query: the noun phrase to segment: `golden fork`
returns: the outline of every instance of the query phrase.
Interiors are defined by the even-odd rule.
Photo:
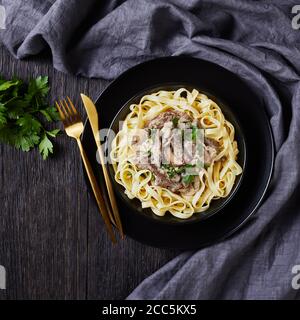
[[[112,229],[112,226],[110,222],[109,215],[111,215],[108,208],[107,208],[91,166],[86,154],[83,148],[80,138],[84,128],[83,123],[80,116],[72,102],[69,97],[67,97],[68,103],[64,98],[62,101],[56,102],[56,106],[60,115],[62,121],[67,135],[75,139],[76,139],[87,174],[90,182],[101,214],[104,220],[105,224],[110,236],[113,243],[115,243],[116,239]]]

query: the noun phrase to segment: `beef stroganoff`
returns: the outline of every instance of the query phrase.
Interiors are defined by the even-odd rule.
[[[219,106],[205,95],[194,88],[191,92],[184,88],[174,91],[162,91],[143,96],[138,104],[131,104],[130,112],[122,124],[120,130],[112,142],[112,149],[110,155],[115,173],[115,180],[125,188],[125,194],[131,199],[136,198],[140,200],[143,208],[150,208],[157,216],[163,216],[168,212],[177,217],[183,219],[191,217],[194,213],[203,212],[208,209],[213,200],[228,197],[234,185],[236,177],[242,173],[242,167],[237,163],[238,147],[235,137],[235,130],[233,126],[224,116]]]

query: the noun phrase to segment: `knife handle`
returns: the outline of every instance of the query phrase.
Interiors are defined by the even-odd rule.
[[[124,233],[121,221],[119,212],[114,193],[112,185],[110,179],[105,162],[105,159],[103,150],[99,140],[97,138],[96,142],[98,149],[101,164],[105,181],[108,193],[109,198],[110,200],[113,213],[117,227],[119,230],[121,237],[124,238]]]
[[[91,166],[86,154],[84,150],[81,142],[80,139],[77,139],[78,146],[80,151],[81,155],[85,168],[87,174],[97,203],[99,209],[105,223],[105,224],[110,236],[113,243],[116,243],[116,239],[112,229],[112,226],[109,217],[109,210],[111,209],[107,208],[107,207],[103,198],[99,187]]]

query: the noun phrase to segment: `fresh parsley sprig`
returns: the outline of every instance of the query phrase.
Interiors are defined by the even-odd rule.
[[[46,128],[45,123],[53,122],[59,120],[59,116],[55,107],[48,104],[46,100],[49,91],[48,76],[40,76],[31,80],[27,85],[20,79],[5,80],[0,75],[0,142],[11,145],[18,149],[27,152],[37,147],[44,160],[47,159],[50,154],[53,153],[53,144],[49,138],[55,138],[61,130],[57,129],[51,130]]]

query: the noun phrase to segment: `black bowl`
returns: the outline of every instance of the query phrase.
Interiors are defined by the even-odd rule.
[[[241,166],[243,170],[241,175],[237,176],[233,187],[229,195],[225,198],[216,199],[211,202],[210,206],[206,211],[193,214],[190,218],[184,219],[177,218],[168,212],[163,216],[159,216],[153,213],[150,208],[142,208],[140,200],[135,198],[130,200],[124,192],[125,188],[116,182],[114,176],[114,170],[111,164],[108,166],[111,179],[114,183],[114,187],[116,190],[116,194],[137,214],[142,214],[151,219],[155,219],[159,222],[176,224],[191,223],[206,219],[221,211],[231,200],[233,198],[242,182],[243,175],[246,169],[246,144],[244,135],[239,122],[234,115],[234,113],[227,104],[223,102],[212,94],[188,83],[165,83],[152,87],[148,88],[138,93],[126,102],[115,116],[110,126],[108,138],[106,142],[105,149],[108,150],[115,134],[117,134],[119,130],[119,123],[124,120],[130,112],[130,105],[139,103],[140,99],[145,95],[157,92],[161,90],[174,91],[180,88],[185,88],[190,91],[196,89],[201,93],[205,94],[219,105],[226,119],[232,123],[235,129],[235,138],[238,144],[239,151],[238,158],[238,162]]]
[[[139,241],[153,246],[160,247],[183,249],[194,249],[210,245],[231,235],[249,220],[262,202],[271,179],[274,161],[274,144],[268,117],[265,112],[263,100],[249,87],[245,81],[230,71],[211,62],[184,56],[154,59],[140,64],[126,71],[110,84],[101,94],[95,103],[99,114],[99,122],[100,128],[109,128],[114,118],[119,111],[130,99],[138,94],[158,87],[162,84],[188,84],[214,96],[224,104],[223,110],[226,117],[233,122],[233,118],[228,114],[225,106],[229,106],[237,122],[234,126],[241,128],[242,135],[237,133],[237,139],[243,138],[247,147],[247,163],[239,186],[234,195],[222,210],[208,219],[192,221],[188,223],[162,223],[163,219],[156,219],[133,210],[131,205],[119,195],[117,199],[125,234]],[[87,121],[82,138],[83,146],[88,156],[97,179],[104,190],[106,186],[103,182],[102,170],[96,159],[96,147],[89,122]],[[238,141],[240,150],[242,147],[241,141]],[[90,185],[88,179],[86,179],[88,186]]]

